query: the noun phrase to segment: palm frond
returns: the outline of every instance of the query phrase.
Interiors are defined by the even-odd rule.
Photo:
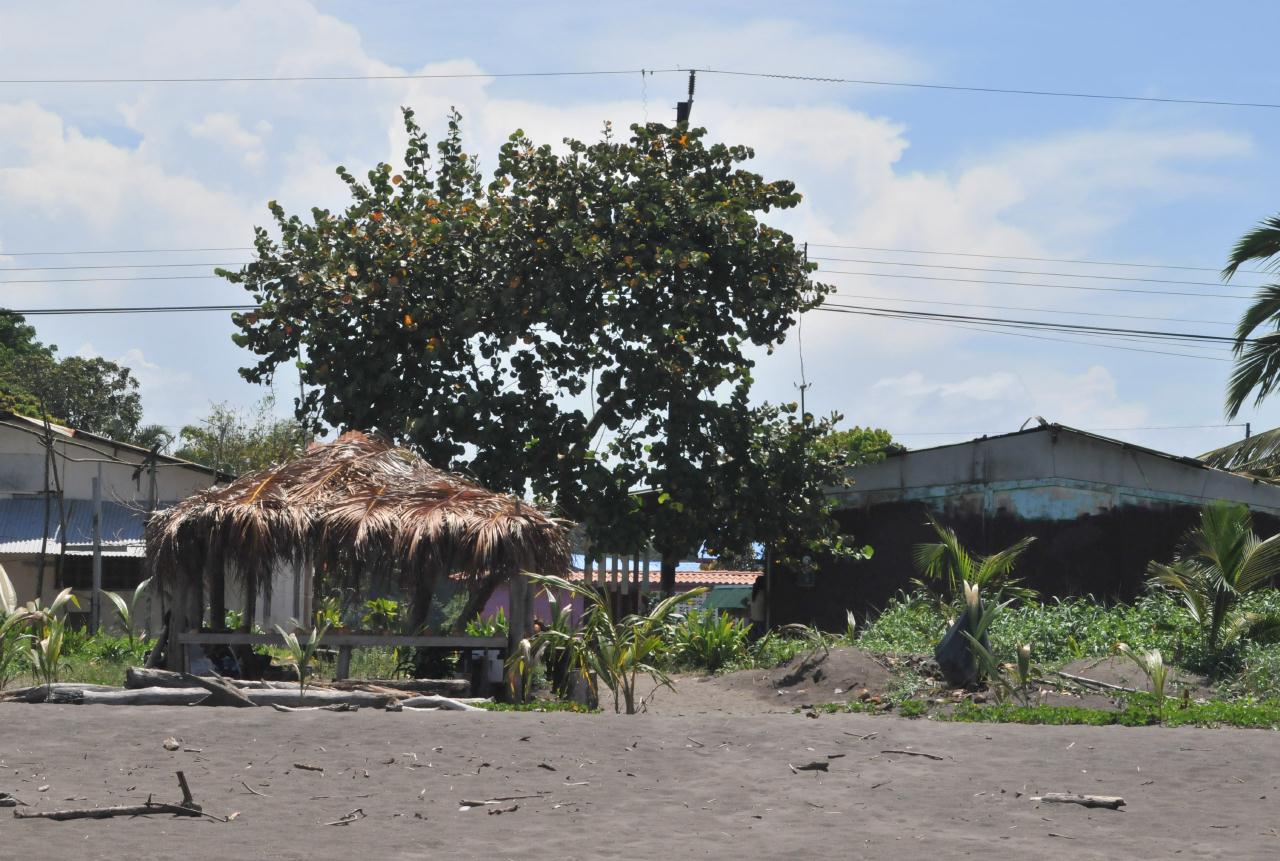
[[[1247,439],[1232,443],[1199,455],[1199,459],[1215,468],[1230,471],[1244,472],[1266,477],[1280,477],[1280,427],[1255,433]]]
[[[1229,419],[1235,418],[1252,392],[1255,406],[1261,403],[1280,383],[1280,333],[1271,333],[1251,339],[1247,344],[1238,341],[1235,346],[1236,358],[1227,386],[1226,414]]]
[[[1242,237],[1235,245],[1221,274],[1224,279],[1230,279],[1244,263],[1251,261],[1261,261],[1265,269],[1275,269],[1277,265],[1276,257],[1280,254],[1280,215],[1273,215],[1265,219]]]

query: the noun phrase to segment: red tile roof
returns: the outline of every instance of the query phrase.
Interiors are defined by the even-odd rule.
[[[690,589],[702,586],[734,585],[739,586],[751,586],[762,573],[757,571],[740,571],[707,570],[703,571],[679,571],[675,574],[676,586]],[[660,573],[656,566],[650,569],[650,585],[656,587],[660,579]],[[575,570],[570,573],[568,579],[574,583],[583,580],[583,571]],[[592,572],[593,581],[598,582],[600,575],[598,568]],[[610,580],[613,572],[609,572]]]

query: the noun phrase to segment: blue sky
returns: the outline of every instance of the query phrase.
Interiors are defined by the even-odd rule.
[[[1026,282],[1229,294],[1237,289],[1079,278],[1079,274],[1215,282],[1215,273],[825,249],[817,244],[1219,267],[1232,242],[1255,221],[1280,209],[1274,153],[1280,110],[987,95],[701,75],[693,115],[716,138],[755,146],[758,171],[796,180],[806,203],[775,221],[814,246],[812,254],[878,262],[822,261],[824,268],[879,272],[880,276],[825,275],[855,302],[920,310],[940,301],[1041,309],[1033,312],[931,306],[946,311],[1225,334],[1245,303],[1220,296],[1196,298],[1030,287]],[[382,74],[699,67],[887,80],[1246,101],[1280,101],[1268,58],[1280,10],[1257,3],[845,3],[449,4],[280,1],[271,3],[0,4],[0,79]],[[602,124],[668,118],[686,83],[681,75],[594,77],[282,84],[0,84],[0,267],[231,262],[245,259],[243,252],[59,257],[4,256],[35,251],[245,246],[271,198],[294,210],[343,202],[333,166],[365,167],[399,154],[398,105],[411,104],[434,131],[451,104],[463,110],[469,144],[483,159],[517,126],[541,140],[594,136]],[[1191,359],[1068,343],[815,311],[803,321],[810,409],[843,412],[847,423],[884,425],[914,446],[1015,429],[1031,414],[1092,429],[1221,424],[1226,353]],[[135,367],[149,420],[175,426],[201,417],[213,400],[249,405],[265,392],[240,381],[229,320],[209,314],[162,317],[40,317],[32,322],[64,352],[103,355]],[[233,287],[208,279],[0,285],[0,301],[12,307],[237,302]],[[1191,455],[1235,438],[1240,428],[1113,431],[1136,442]],[[759,400],[793,400],[800,372],[796,337],[757,368]],[[4,279],[204,273],[192,268],[0,272]],[[1279,401],[1240,417],[1262,428],[1280,424]],[[891,273],[1019,282],[1022,286],[890,278]],[[932,268],[943,266],[1040,271],[1038,276]],[[1209,321],[1198,323],[1090,317],[1087,313]]]

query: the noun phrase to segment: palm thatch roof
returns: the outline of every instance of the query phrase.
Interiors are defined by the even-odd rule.
[[[1247,438],[1199,455],[1199,459],[1216,468],[1239,473],[1270,481],[1280,480],[1280,427],[1253,434]]]
[[[348,432],[332,443],[315,445],[297,459],[194,494],[177,505],[155,514],[147,525],[147,554],[159,583],[167,589],[177,578],[198,579],[208,570],[225,570],[270,592],[271,572],[278,561],[308,559],[333,571],[341,571],[355,579],[376,569],[394,570],[406,581],[421,585],[446,572],[507,575],[518,570],[561,574],[569,568],[569,545],[566,526],[515,497],[494,493],[464,478],[434,468],[414,453],[359,432]]]

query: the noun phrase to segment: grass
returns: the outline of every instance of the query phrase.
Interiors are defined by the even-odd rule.
[[[1074,706],[1017,706],[1012,704],[978,705],[967,702],[959,704],[950,711],[937,713],[938,720],[964,722],[1062,725],[1181,726],[1280,729],[1280,701],[1259,702],[1251,700],[1194,702],[1176,705],[1169,703],[1161,710],[1152,697],[1145,695],[1132,697],[1122,710],[1093,709]]]
[[[475,705],[485,710],[499,712],[536,712],[540,713],[555,712],[567,712],[585,714],[600,714],[602,710],[598,708],[592,709],[578,702],[547,700],[536,700],[531,702],[519,703],[481,702]]]

